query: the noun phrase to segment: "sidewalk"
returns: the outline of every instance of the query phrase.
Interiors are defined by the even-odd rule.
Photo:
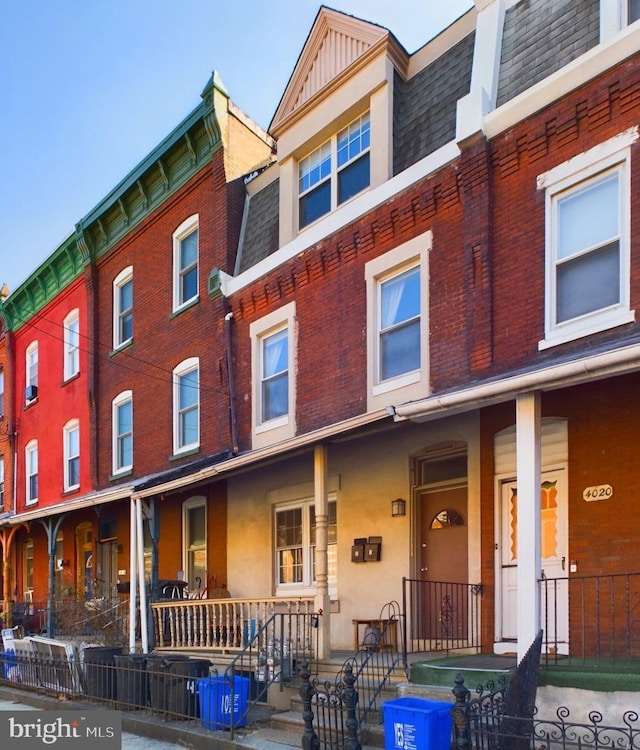
[[[166,722],[153,715],[122,713],[122,750],[175,750],[179,748],[193,750],[240,750],[240,748],[251,748],[255,750],[278,750],[301,747],[301,736],[291,733],[275,730],[259,724],[235,732],[233,742],[229,737],[229,732],[220,730],[206,730],[198,726],[177,722]],[[79,702],[65,701],[25,691],[0,686],[0,711],[14,712],[24,710],[45,709],[68,710],[76,707],[99,711],[99,706]]]

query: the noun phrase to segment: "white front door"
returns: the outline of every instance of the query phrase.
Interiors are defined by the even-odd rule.
[[[568,575],[567,549],[568,545],[566,473],[561,470],[543,472],[541,488],[541,524],[540,535],[542,577],[547,580],[541,591],[541,626],[545,632],[545,639],[557,642],[562,653],[568,650],[568,587],[566,579]],[[515,481],[504,481],[501,486],[500,537],[497,545],[498,565],[500,580],[497,620],[500,628],[499,640],[517,640],[517,568],[518,564],[517,533],[518,514],[517,503],[517,485]]]

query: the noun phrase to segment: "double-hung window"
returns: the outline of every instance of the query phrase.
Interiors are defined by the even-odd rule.
[[[64,451],[64,490],[67,491],[77,489],[80,485],[80,430],[78,420],[72,420],[63,427]]]
[[[275,332],[264,336],[261,342],[261,419],[262,423],[285,416],[288,412],[289,390],[289,329],[285,327]]]
[[[112,469],[114,475],[131,469],[133,464],[133,414],[132,391],[128,390],[119,394],[112,402]]]
[[[173,307],[174,311],[198,299],[199,273],[199,215],[194,215],[185,220],[176,230],[173,235]]]
[[[186,359],[176,367],[173,372],[174,404],[174,454],[198,448],[200,440],[200,391],[199,358],[194,358]]]
[[[254,447],[292,437],[295,433],[295,303],[290,303],[251,324],[250,331],[252,342],[252,371],[254,399],[252,412],[254,439]]]
[[[28,403],[34,401],[38,395],[38,342],[33,342],[27,347],[26,354],[26,382],[25,401]]]
[[[316,527],[315,505],[310,500],[278,506],[275,510],[275,573],[277,590],[281,593],[305,592],[316,583],[315,569]],[[328,502],[328,520],[327,533],[328,581],[330,592],[334,595],[337,584],[337,505],[334,499]]]
[[[26,504],[35,504],[38,500],[38,444],[37,440],[32,440],[25,446],[25,500]]]
[[[612,139],[539,177],[538,186],[546,188],[546,292],[545,339],[538,346],[544,348],[632,321],[634,317],[629,308],[629,218],[630,196],[628,144],[638,136],[630,131]]]
[[[303,228],[331,211],[368,187],[370,183],[370,118],[368,112],[351,123],[299,161],[298,168],[299,214],[299,228]]]
[[[379,280],[378,298],[378,329],[379,333],[378,352],[378,370],[380,382],[419,370],[421,357],[420,325],[421,299],[420,266],[413,265],[408,268],[392,274]]]
[[[113,345],[114,349],[120,348],[131,341],[133,337],[133,267],[129,266],[119,273],[113,283]]]
[[[80,327],[79,311],[75,309],[65,319],[63,323],[64,331],[64,352],[63,375],[65,382],[79,373],[80,365],[79,331]]]
[[[401,400],[412,400],[428,395],[428,347],[426,339],[428,328],[428,259],[432,237],[429,231],[366,263],[365,276],[367,295],[367,361],[368,407],[371,411]]]

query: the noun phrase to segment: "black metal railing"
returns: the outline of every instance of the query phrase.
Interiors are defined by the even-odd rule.
[[[389,602],[382,607],[378,621],[380,628],[371,628],[366,631],[360,648],[353,656],[346,660],[336,679],[336,685],[346,682],[346,674],[352,674],[359,698],[357,708],[357,722],[360,727],[373,716],[379,724],[380,700],[384,690],[389,686],[399,667],[405,668],[404,653],[402,641],[402,627],[398,628],[402,620],[399,604],[395,602]]]
[[[381,724],[380,707],[384,689],[389,687],[398,667],[404,665],[403,656],[404,652],[398,631],[402,618],[398,602],[389,602],[382,607],[379,617],[373,620],[361,621],[370,623],[365,632],[358,651],[346,660],[333,680],[322,680],[318,676],[312,677],[310,668],[304,663],[301,674],[302,684],[300,690],[303,706],[304,729],[302,746],[308,750],[360,750],[360,733],[366,723],[375,717],[375,723]]]
[[[250,710],[258,703],[267,703],[268,689],[273,685],[278,685],[281,689],[299,675],[303,664],[312,665],[317,675],[318,631],[318,615],[303,613],[278,613],[273,615],[248,636],[244,649],[234,657],[226,669],[224,677],[226,681],[231,703],[238,706],[238,711],[233,711],[229,722],[230,738],[233,739],[235,729],[244,725]],[[237,701],[241,690],[246,691],[246,701]]]
[[[480,649],[480,597],[483,591],[483,584],[470,584],[446,582],[437,582],[403,578],[403,610],[405,614],[403,640],[407,653],[427,651],[449,651],[463,649]]]
[[[622,573],[620,574],[545,578],[539,581],[541,600],[542,625],[545,631],[545,641],[543,649],[545,665],[633,666],[640,658],[640,573]]]
[[[356,679],[349,663],[345,665],[339,677],[334,683],[312,678],[308,665],[304,664],[301,673],[302,684],[300,688],[300,695],[302,700],[304,729],[301,743],[304,750],[361,750],[358,734],[357,708],[359,703],[359,695],[355,688]]]

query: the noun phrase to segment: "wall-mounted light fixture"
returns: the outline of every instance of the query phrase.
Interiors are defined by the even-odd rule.
[[[406,502],[403,498],[399,498],[392,501],[392,517],[400,517],[406,515]]]

